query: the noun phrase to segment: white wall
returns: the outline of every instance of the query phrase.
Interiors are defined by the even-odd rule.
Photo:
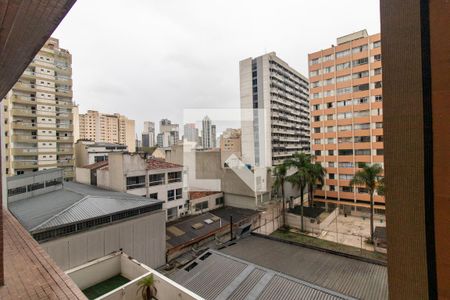
[[[89,169],[77,167],[75,169],[75,181],[80,183],[90,185],[91,183],[91,170]]]
[[[41,244],[42,248],[46,251],[63,270],[67,270],[83,264],[91,260],[105,256],[120,249],[131,256],[151,267],[158,267],[165,264],[166,241],[165,222],[165,211],[161,211],[145,216],[139,217],[112,225],[108,225],[100,228],[72,235],[47,242]]]

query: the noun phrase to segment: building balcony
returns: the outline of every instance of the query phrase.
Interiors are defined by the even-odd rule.
[[[58,136],[57,139],[58,142],[63,143],[73,143],[74,141],[74,140],[73,136]]]
[[[169,300],[173,299],[188,300],[202,299],[202,298],[185,288],[147,266],[121,252],[116,252],[67,271],[67,274],[83,292],[89,299],[114,300],[119,299],[136,300],[143,299],[138,290],[138,282],[142,279],[153,275],[154,285],[157,291],[156,298],[162,300]],[[103,291],[103,294],[96,293],[96,291]]]
[[[29,104],[34,105],[36,104],[36,97],[27,96],[15,95],[14,96],[12,100],[13,103]]]
[[[13,108],[11,111],[13,116],[19,116],[32,117],[37,117],[36,110],[27,109],[23,109]]]
[[[31,160],[27,161],[14,161],[13,160],[12,165],[14,169],[35,169],[39,167],[38,165],[38,161],[36,160]]]
[[[35,92],[36,86],[35,84],[25,83],[17,82],[13,87],[14,90],[17,90],[29,92]]]
[[[12,123],[12,129],[29,130],[37,130],[37,124],[35,123],[29,123],[16,122]]]
[[[70,159],[66,159],[68,160],[58,160],[57,165],[59,167],[70,167],[74,165],[74,160]]]
[[[71,90],[61,89],[57,89],[59,88],[55,89],[56,93],[56,95],[66,97],[71,97],[73,96],[73,92]]]
[[[71,148],[61,148],[57,149],[57,154],[60,155],[72,155],[73,153],[73,149]]]

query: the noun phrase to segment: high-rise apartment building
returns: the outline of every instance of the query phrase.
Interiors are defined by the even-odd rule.
[[[127,118],[126,116],[115,113],[116,114],[106,114],[91,110],[88,110],[86,114],[79,114],[80,135],[80,139],[90,140],[96,142],[118,143],[120,144],[127,145],[130,152],[134,152],[136,148],[135,125],[135,121]]]
[[[217,146],[217,140],[216,125],[212,124],[214,125],[211,125],[211,146],[212,148],[216,148]]]
[[[310,148],[309,131],[309,102],[308,79],[277,57],[275,51],[258,57],[245,59],[240,62],[240,90],[242,138],[242,155],[243,162],[252,166],[258,166],[262,167],[280,164],[295,153],[300,151],[309,152]]]
[[[59,47],[59,40],[51,37],[41,49],[23,73],[19,80],[8,93],[4,100],[2,115],[3,136],[5,137],[5,145],[6,171],[7,175],[16,175],[58,167],[64,169],[64,175],[67,180],[74,177],[73,167],[74,163],[73,156],[74,143],[73,136],[73,113],[74,105],[72,101],[72,71],[71,67],[72,57],[68,51]]]
[[[211,119],[207,116],[205,116],[202,121],[202,148],[204,149],[208,149],[213,148],[212,133],[212,128]]]
[[[157,136],[157,143],[158,147],[169,147],[179,142],[179,125],[177,124],[172,123],[170,120],[166,119],[162,119],[160,122],[160,132]]]
[[[154,147],[155,145],[155,126],[154,122],[146,121],[145,120],[142,136],[142,147]]]
[[[366,29],[337,39],[337,45],[308,55],[310,76],[312,149],[317,161],[321,163],[328,170],[323,188],[316,192],[316,197],[339,204],[348,204],[352,208],[369,206],[369,195],[367,189],[360,187],[354,188],[350,186],[350,181],[355,173],[364,163],[368,164],[377,163],[383,165],[383,123],[381,45],[380,34],[368,35]],[[375,208],[384,209],[384,196],[375,195]]]
[[[199,133],[198,128],[196,128],[196,124],[194,123],[188,123],[184,125],[184,138],[182,138],[186,141],[198,143]]]

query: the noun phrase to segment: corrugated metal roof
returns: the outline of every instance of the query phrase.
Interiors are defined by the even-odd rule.
[[[354,299],[346,296],[297,279],[253,264],[242,260],[210,249],[205,256],[205,254],[186,267],[171,275],[172,279],[206,299],[288,299]],[[191,268],[192,264],[196,264],[195,267]]]
[[[94,186],[87,185],[71,182],[65,182],[62,189],[21,200],[10,203],[8,208],[28,231],[32,231],[41,230],[81,221],[86,220],[136,208],[160,204],[163,201],[140,197],[129,194],[101,189]]]
[[[228,254],[277,271],[299,279],[304,280],[331,290],[360,299],[372,299],[383,300],[388,298],[387,267],[320,251],[254,236],[250,236],[238,241],[235,245],[222,249],[221,252]]]

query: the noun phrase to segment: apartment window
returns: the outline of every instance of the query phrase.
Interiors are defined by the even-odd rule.
[[[339,167],[342,168],[353,168],[354,164],[351,162],[339,162]]]
[[[335,163],[333,162],[328,162],[328,167],[333,168],[335,167]]]
[[[46,187],[58,185],[62,184],[62,179],[60,178],[56,178],[58,179],[54,179],[46,181],[45,184]]]
[[[317,105],[313,105],[313,110],[319,110],[320,108],[320,104],[315,104]]]
[[[329,173],[328,175],[329,179],[335,179],[335,174],[333,173]]]
[[[359,149],[355,150],[355,155],[371,155],[371,150],[369,149]]]
[[[196,203],[195,206],[195,211],[199,211],[203,210],[208,209],[208,201],[202,201],[204,202]]]
[[[149,175],[149,186],[152,186],[161,185],[165,183],[165,174],[163,173],[159,174],[153,174]]]
[[[332,114],[328,114],[327,116],[327,120],[334,120],[334,115]]]
[[[352,118],[352,113],[350,112],[347,112],[343,113],[339,113],[337,116],[338,120],[343,119]]]
[[[367,58],[363,58],[356,60],[352,61],[352,66],[354,67],[367,64],[368,62],[368,58],[366,57]]]
[[[364,91],[369,90],[369,84],[363,84],[361,85],[353,86],[353,92]]]
[[[335,191],[335,186],[334,185],[330,185],[329,187],[329,191]]]
[[[347,62],[343,63],[336,65],[336,69],[337,71],[345,69],[350,68],[350,62]]]
[[[370,129],[370,124],[368,123],[364,123],[360,124],[355,124],[354,126],[355,130],[365,130]]]
[[[355,136],[354,138],[354,142],[357,143],[365,143],[370,142],[370,136]]]
[[[374,83],[374,88],[382,88],[382,82],[380,81]]]
[[[169,172],[168,175],[168,183],[182,182],[182,176],[181,171],[177,171],[179,172]]]
[[[343,156],[353,155],[353,150],[349,149],[341,149],[339,150],[338,151],[338,155]]]
[[[360,117],[365,117],[369,116],[369,110],[361,110],[363,111],[358,111],[354,112],[354,116],[355,118]]]
[[[369,75],[369,71],[364,71],[362,72],[354,73],[352,76],[353,79],[358,79],[366,77],[370,76]]]
[[[336,82],[341,83],[339,82],[344,82],[350,80],[351,80],[352,76],[351,78],[351,75],[347,75],[343,76],[340,76],[336,78]]]
[[[374,61],[381,61],[381,58],[382,60],[381,54],[377,54],[379,55],[376,55],[372,58],[374,58]]]
[[[344,57],[350,54],[350,49],[346,49],[348,50],[344,50],[342,51],[336,52],[336,58],[339,58]]]
[[[374,70],[374,75],[377,75],[382,74],[382,68],[378,68]]]
[[[373,43],[373,48],[377,48],[381,47],[381,41],[377,41]]]
[[[357,105],[364,104],[369,102],[368,99],[369,101],[368,97],[364,97],[360,98],[357,98],[353,100],[355,105]]]
[[[314,154],[316,155],[314,156],[320,156],[321,155],[321,151],[319,150],[315,150]]]
[[[314,120],[315,122],[320,121],[320,116],[314,116]]]
[[[314,139],[314,144],[321,144],[321,139]]]
[[[126,189],[129,190],[134,189],[141,188],[145,187],[145,176],[133,176],[131,177],[127,177],[126,180]]]
[[[365,188],[358,187],[357,190],[358,193],[368,193],[368,190],[369,189]]]
[[[310,65],[315,65],[320,63],[321,62],[321,58],[315,58],[317,59],[313,59],[310,61]]]
[[[324,97],[327,97],[334,96],[334,90],[329,90],[324,92]]]
[[[353,175],[349,174],[340,174],[339,177],[340,180],[351,180],[353,179]]]
[[[334,66],[329,66],[331,67],[325,67],[323,70],[323,74],[328,74],[326,73],[334,72]]]
[[[340,88],[336,90],[336,95],[340,95],[350,93],[352,92],[352,88],[350,87],[343,87],[345,88]]]
[[[375,98],[375,102],[382,102],[383,98],[382,95],[376,95]]]
[[[375,140],[377,141],[375,142],[383,142],[383,136],[376,136]]]
[[[322,93],[315,93],[312,95],[312,99],[315,99],[322,98]]]
[[[342,137],[338,138],[338,143],[351,143],[352,141],[352,137]]]
[[[175,190],[175,193],[176,199],[181,199],[182,197],[182,188],[179,188]]]
[[[352,129],[352,125],[340,125],[339,124],[338,129],[339,132],[344,131],[351,131]]]
[[[334,154],[334,150],[328,150],[328,154],[329,156],[333,156]]]
[[[158,193],[151,193],[149,196],[150,199],[158,199]]]
[[[329,85],[334,84],[334,78],[329,78],[331,79],[326,79],[324,82],[324,86],[325,86]]]
[[[321,81],[315,81],[317,82],[312,82],[311,85],[312,88],[319,87],[321,86]]]
[[[321,132],[321,128],[320,127],[316,127],[315,129],[314,127],[314,133],[320,133]]]
[[[353,192],[353,188],[349,186],[340,186],[339,189],[341,192]]]
[[[175,190],[169,190],[168,189],[167,194],[168,201],[172,201],[175,200]]]
[[[312,77],[317,76],[321,74],[320,70],[314,70],[316,71],[311,71],[310,73],[310,77]]]
[[[216,205],[216,206],[221,205],[225,204],[224,203],[224,197],[220,197],[215,199]]]
[[[352,100],[349,99],[347,100],[337,102],[337,106],[340,107],[342,107],[347,106],[352,104]]]
[[[352,51],[352,53],[359,53],[367,50],[368,49],[368,45],[361,45],[361,46],[353,48]]]
[[[336,128],[335,126],[327,126],[327,132],[335,132]]]
[[[384,155],[384,150],[382,149],[377,149],[376,151],[376,155]]]
[[[375,128],[379,129],[382,128],[383,128],[383,123],[381,122],[376,122],[375,124]]]

